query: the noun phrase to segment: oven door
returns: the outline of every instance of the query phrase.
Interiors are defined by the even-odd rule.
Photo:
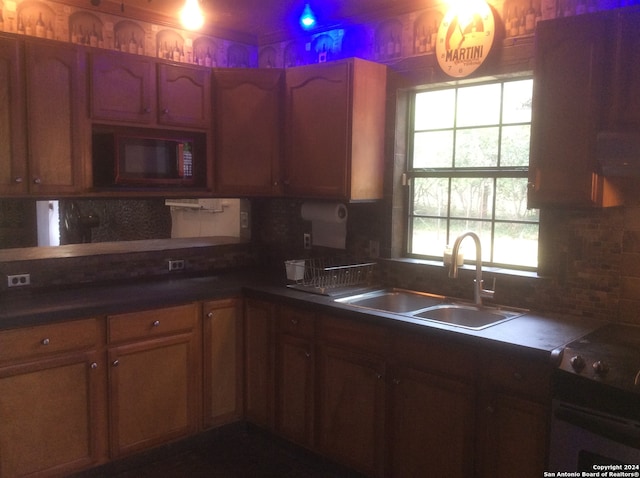
[[[579,406],[559,400],[553,400],[549,461],[549,470],[568,472],[594,471],[593,465],[614,464],[640,464],[640,422],[630,419]]]

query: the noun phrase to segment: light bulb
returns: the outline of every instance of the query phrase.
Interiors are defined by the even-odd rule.
[[[199,0],[186,0],[185,4],[180,13],[180,20],[182,24],[186,29],[191,30],[198,30],[203,26],[204,22],[204,16],[199,4]]]
[[[315,25],[316,21],[315,16],[310,8],[309,4],[306,4],[300,18],[300,22],[301,26],[305,29],[310,29]]]

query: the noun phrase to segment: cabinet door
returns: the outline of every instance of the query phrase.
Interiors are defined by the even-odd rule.
[[[252,423],[269,428],[273,428],[274,398],[274,373],[275,369],[274,360],[274,305],[268,302],[249,299],[245,301],[244,341],[245,373],[245,417]]]
[[[98,463],[100,440],[97,435],[105,432],[99,419],[104,402],[100,384],[105,377],[101,369],[97,351],[61,355],[27,364],[0,368],[0,476],[5,478],[30,475],[62,476]]]
[[[197,402],[196,377],[198,368],[194,336],[191,332],[127,344],[109,349],[110,435],[112,456],[116,457],[195,433],[198,421],[197,414]]]
[[[72,46],[53,45],[27,42],[26,47],[27,122],[28,138],[30,191],[36,194],[62,194],[75,192],[83,188],[85,162],[89,163],[87,134],[88,122],[85,114],[86,102],[86,81],[84,53]]]
[[[608,37],[607,33],[608,17],[597,15],[581,15],[556,21],[542,22],[537,29],[535,61],[528,201],[529,207],[541,207],[557,205],[588,206],[601,205],[604,182],[596,173],[595,142],[600,122],[604,113],[601,103],[609,61]]]
[[[285,334],[281,334],[278,340],[277,402],[276,427],[277,431],[293,441],[304,446],[311,446],[313,441],[314,373],[314,366],[313,341]]]
[[[0,194],[22,194],[27,192],[28,179],[25,131],[25,102],[22,78],[22,64],[20,60],[22,51],[19,42],[14,39],[0,38]]]
[[[318,396],[319,402],[318,437],[320,451],[332,458],[355,468],[371,476],[380,476],[382,472],[382,439],[384,435],[384,362],[377,357],[329,345],[321,345],[319,351],[319,369]]]
[[[430,476],[454,477],[465,478],[473,475],[474,467],[474,388],[470,384],[406,368],[401,368],[394,372],[391,383],[389,432],[387,443],[390,451],[389,476],[401,478],[423,478],[427,469]]]
[[[158,64],[158,123],[162,124],[207,129],[211,126],[211,70],[207,69],[163,64]]]
[[[640,23],[640,11],[628,11],[618,14],[616,26],[616,36],[615,67],[613,73],[612,103],[609,128],[615,130],[633,130],[638,131],[640,127],[640,60],[640,31],[638,27]]]
[[[214,71],[215,121],[215,179],[217,192],[224,194],[266,196],[276,195],[281,193],[280,168],[281,152],[283,75],[281,70],[231,69]]]
[[[205,302],[203,323],[204,329],[204,348],[203,352],[204,360],[204,420],[205,426],[214,426],[238,420],[242,413],[241,401],[242,381],[242,340],[241,317],[238,299],[233,299]]]
[[[350,118],[350,63],[328,63],[327,64],[306,66],[286,70],[287,125],[286,130],[288,135],[286,160],[285,185],[287,194],[301,197],[344,198],[348,196],[348,142],[350,138],[349,124]]]
[[[479,410],[480,422],[479,444],[480,456],[479,476],[483,478],[511,478],[515,476],[530,477],[544,476],[548,435],[548,409],[541,404],[521,398],[497,392],[491,399],[480,402],[484,406]]]
[[[156,115],[156,95],[155,62],[150,58],[103,52],[94,52],[91,58],[91,115],[93,119],[140,123],[151,123],[155,121]]]

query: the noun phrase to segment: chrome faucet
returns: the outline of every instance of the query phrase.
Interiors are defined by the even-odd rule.
[[[482,306],[482,298],[493,298],[495,290],[483,289],[482,270],[482,259],[480,238],[477,234],[471,231],[466,231],[456,238],[452,249],[451,260],[449,271],[449,278],[458,278],[458,270],[457,259],[461,242],[466,237],[470,237],[474,240],[476,249],[476,277],[474,281],[474,303],[479,306]],[[494,289],[495,287],[495,279],[494,281]]]

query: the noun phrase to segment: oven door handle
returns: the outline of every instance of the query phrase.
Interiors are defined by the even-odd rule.
[[[593,410],[573,406],[565,403],[560,403],[554,412],[555,418],[569,423],[573,425],[584,429],[597,435],[606,437],[621,443],[638,448],[640,447],[640,423],[620,417],[613,416]]]

